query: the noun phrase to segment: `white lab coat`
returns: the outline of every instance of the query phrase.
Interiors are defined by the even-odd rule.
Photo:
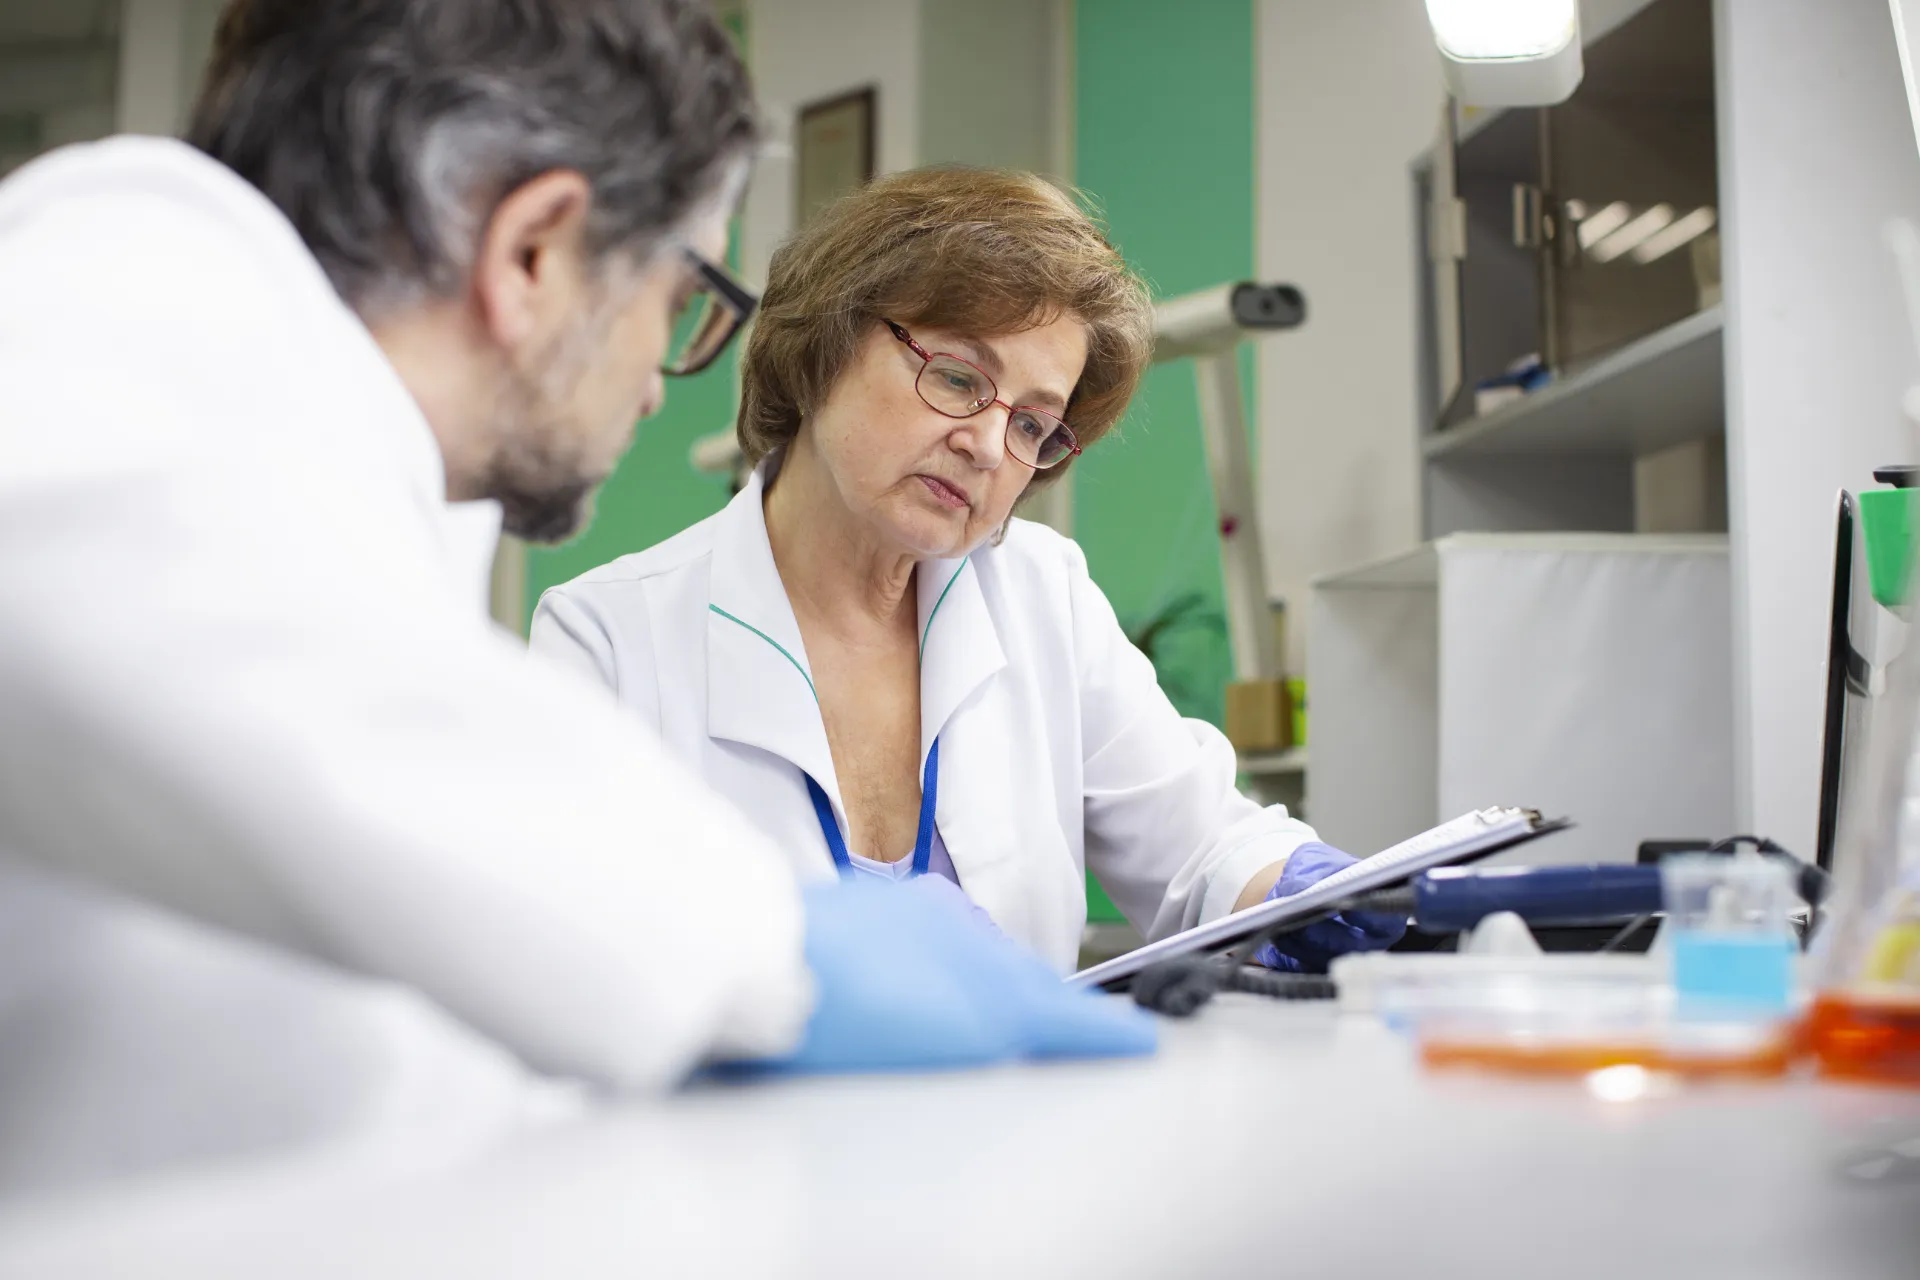
[[[1084,869],[1091,868],[1130,920],[1152,939],[1226,914],[1254,874],[1316,836],[1281,806],[1263,809],[1235,790],[1235,753],[1212,725],[1180,717],[1161,690],[1150,662],[1128,641],[1076,544],[1037,524],[1014,520],[1004,540],[959,559],[921,562],[916,572],[921,660],[921,760],[937,735],[940,745],[936,822],[965,891],[1006,931],[1065,972],[1074,965],[1086,917]],[[791,858],[802,876],[831,876],[833,866],[801,771],[816,778],[846,822],[823,723],[807,677],[805,648],[771,554],[761,501],[771,459],[723,511],[653,549],[622,558],[544,593],[532,625],[532,647],[604,682],[719,792],[735,800]]]
[[[229,171],[180,143],[125,139],[55,152],[0,183],[0,1134],[0,1190],[246,1153],[391,1145],[424,1134],[458,1143],[553,1101],[548,1075],[617,1088],[661,1087],[710,1055],[776,1052],[795,1041],[811,1003],[796,884],[782,857],[601,695],[531,664],[480,610],[475,517],[449,511],[436,441],[401,381],[278,211]]]

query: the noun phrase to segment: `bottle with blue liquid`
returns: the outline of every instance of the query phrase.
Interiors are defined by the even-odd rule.
[[[1683,1018],[1746,1020],[1788,1017],[1795,1010],[1798,943],[1790,914],[1800,905],[1789,863],[1745,850],[1730,857],[1707,854],[1670,856],[1662,862],[1661,877],[1667,915],[1666,933],[1678,1014]]]

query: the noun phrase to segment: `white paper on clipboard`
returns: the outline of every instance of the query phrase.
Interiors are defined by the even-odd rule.
[[[1217,949],[1269,926],[1308,916],[1343,898],[1387,886],[1427,870],[1457,862],[1480,852],[1559,829],[1564,823],[1546,823],[1536,811],[1513,808],[1491,808],[1473,811],[1356,863],[1287,898],[1265,902],[1149,944],[1074,974],[1066,982],[1076,986],[1095,986],[1129,976],[1155,962],[1178,955]]]

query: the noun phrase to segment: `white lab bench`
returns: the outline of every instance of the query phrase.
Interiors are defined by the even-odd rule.
[[[1602,1102],[1579,1083],[1422,1072],[1405,1042],[1371,1020],[1232,995],[1188,1023],[1168,1024],[1159,1056],[1144,1061],[1038,1066],[919,1077],[843,1078],[704,1088],[611,1111],[505,1145],[458,1167],[371,1179],[279,1174],[0,1210],[0,1276],[13,1277],[329,1277],[867,1277],[1456,1276],[1899,1277],[1920,1275],[1920,1177],[1864,1181],[1846,1173],[1889,1144],[1920,1139],[1920,1093],[1793,1082],[1702,1087],[1631,1102]]]

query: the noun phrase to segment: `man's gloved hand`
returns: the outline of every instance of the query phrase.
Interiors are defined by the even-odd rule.
[[[1279,938],[1256,951],[1254,961],[1269,968],[1290,972],[1324,973],[1333,957],[1351,951],[1385,949],[1405,933],[1407,922],[1403,916],[1370,912],[1346,912]],[[1351,856],[1320,842],[1310,842],[1295,849],[1285,864],[1282,874],[1265,898],[1269,901],[1289,897],[1358,861]]]
[[[977,920],[961,894],[854,880],[821,884],[804,889],[807,924],[805,955],[817,985],[816,1005],[800,1047],[788,1057],[750,1065],[783,1072],[891,1071],[970,1066],[1024,1058],[1124,1056],[1151,1053],[1157,1041],[1153,1020],[1128,1002],[1068,987],[1035,956]]]

